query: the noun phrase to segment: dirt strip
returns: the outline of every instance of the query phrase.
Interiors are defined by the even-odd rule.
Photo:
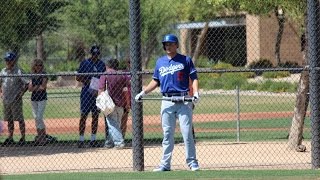
[[[64,118],[62,119],[46,119],[45,121],[47,128],[48,133],[55,134],[70,133],[74,133],[78,132],[79,122],[79,118]],[[245,120],[259,119],[282,118],[289,118],[293,116],[293,112],[255,112],[251,113],[240,113],[240,121]],[[237,117],[236,113],[222,113],[220,114],[196,114],[192,117],[194,122],[208,122],[229,121],[236,121]],[[144,116],[143,120],[145,125],[160,125],[160,116],[156,115],[151,116]],[[35,124],[34,120],[26,120],[26,134],[36,134]],[[99,126],[98,128],[99,132],[104,132],[105,123],[101,115],[99,122]],[[91,128],[91,118],[88,118],[87,122],[87,126],[86,130],[89,132]],[[128,131],[131,131],[132,122],[131,118],[129,118],[128,123]],[[18,122],[15,122],[15,134],[19,134]],[[4,132],[7,133],[7,126],[5,122],[4,128]],[[196,129],[200,131],[200,129]]]

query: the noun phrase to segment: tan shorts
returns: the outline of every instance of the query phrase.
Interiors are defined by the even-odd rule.
[[[4,110],[4,120],[7,121],[24,121],[23,112],[23,106],[22,99],[15,101],[11,103],[5,103],[3,104]]]

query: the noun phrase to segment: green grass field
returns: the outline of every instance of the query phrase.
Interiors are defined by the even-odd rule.
[[[144,179],[315,179],[320,177],[319,170],[206,170],[197,172],[183,171],[176,171],[163,173],[143,172],[118,172],[106,173],[102,172],[60,173],[50,173],[26,175],[6,175],[1,178],[5,180],[10,179],[24,180],[51,179]],[[240,136],[241,141],[287,141],[288,131],[291,125],[291,118],[272,118],[270,119],[254,119],[241,121],[240,126],[241,127]],[[79,118],[79,99],[80,89],[53,89],[49,91],[48,102],[45,115],[46,118]],[[240,112],[276,112],[293,111],[295,100],[295,96],[276,96],[278,97],[263,96],[241,95],[240,100]],[[198,122],[194,123],[197,141],[236,142],[236,121],[216,121],[211,122]],[[215,95],[205,94],[201,96],[201,101],[196,107],[194,113],[199,114],[232,113],[236,112],[236,95]],[[158,124],[145,125],[144,139],[146,144],[151,143],[161,143],[162,139],[162,134],[159,123]],[[145,101],[143,104],[144,115],[159,115],[161,101]],[[76,143],[78,139],[78,133],[69,133],[67,134],[52,134],[60,139],[58,143]],[[31,111],[30,92],[24,96],[24,114],[26,119],[33,119]],[[306,129],[303,136],[306,141],[311,139],[310,131]],[[183,141],[180,133],[176,133],[175,138],[177,142]],[[127,132],[126,141],[130,143],[132,139],[132,134]],[[99,133],[96,137],[102,141],[105,139],[104,133]],[[310,129],[310,119],[306,117],[305,127]],[[34,135],[28,135],[26,140],[31,141],[34,139]],[[4,140],[5,136],[0,136],[0,143]],[[90,139],[88,134],[86,138]],[[19,135],[14,138],[18,139]]]
[[[46,118],[78,118],[80,113],[79,111],[80,103],[80,88],[59,88],[55,89],[48,89],[48,100],[45,115]],[[239,107],[241,112],[268,112],[289,111],[293,111],[295,103],[295,96],[276,96],[274,97],[266,95],[260,95],[248,94],[244,95],[240,94],[240,103]],[[237,108],[236,101],[236,97],[235,93],[228,95],[220,95],[205,93],[201,95],[201,101],[196,106],[194,113],[197,114],[204,114],[227,113],[235,113]],[[161,101],[143,101],[143,115],[159,115],[160,109]],[[33,119],[32,115],[30,99],[30,92],[27,92],[24,96],[24,115],[26,119]],[[160,97],[160,95],[156,93],[153,93],[148,96],[153,97]],[[0,108],[2,110],[2,105],[1,103]]]
[[[25,175],[7,175],[3,177],[3,180],[54,180],[58,179],[69,180],[73,180],[84,179],[89,180],[112,179],[130,179],[134,180],[149,179],[168,179],[172,180],[183,179],[195,179],[199,180],[212,179],[269,179],[296,180],[307,179],[305,180],[314,179],[319,179],[320,175],[320,170],[206,170],[204,171],[193,172],[187,171],[176,171],[155,173],[153,172],[122,172],[106,173],[102,172],[74,173],[57,173]]]
[[[285,118],[274,118],[272,119],[257,119],[241,121],[240,138],[243,141],[249,142],[250,141],[286,141],[287,139],[288,131],[291,124],[291,119]],[[218,141],[232,142],[237,140],[236,125],[235,121],[220,121],[216,122],[198,122],[194,124],[195,129],[197,141],[211,141],[220,142]],[[146,132],[144,132],[144,139],[146,144],[151,143],[161,143],[162,139],[162,133],[159,129],[160,125],[145,125]],[[65,134],[52,134],[55,136],[63,143],[73,142],[77,142],[78,138],[78,133],[69,133]],[[311,134],[309,130],[305,129],[303,135],[305,140],[311,139]],[[176,133],[175,136],[176,141],[182,142],[182,138],[181,133]],[[132,138],[132,133],[127,133],[126,138],[126,142],[131,142]],[[97,135],[97,139],[104,140],[105,136],[103,132],[101,132]],[[310,128],[310,119],[306,118],[305,124],[305,128]],[[27,135],[27,141],[33,141],[35,135]],[[0,141],[4,140],[6,136],[0,136]],[[20,136],[18,135],[14,138],[18,140]],[[90,134],[87,134],[87,139],[89,139]],[[179,127],[176,127],[177,131],[178,131]],[[158,128],[158,131],[153,129]]]

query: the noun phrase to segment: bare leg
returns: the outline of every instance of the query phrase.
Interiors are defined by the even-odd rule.
[[[26,130],[25,127],[26,129],[25,125],[25,121],[19,121],[19,126],[21,134],[21,139],[25,139],[25,134]]]
[[[84,135],[86,126],[86,121],[88,114],[81,114],[81,116],[79,124],[79,135],[82,136]]]
[[[99,113],[97,112],[93,113],[92,114],[92,134],[96,134],[97,132],[98,127],[98,123]]]
[[[8,121],[8,129],[9,133],[8,138],[11,139],[13,138],[14,128],[14,121]]]

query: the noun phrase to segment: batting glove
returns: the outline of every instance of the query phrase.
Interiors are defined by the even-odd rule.
[[[142,100],[141,100],[143,96],[144,96],[146,95],[145,91],[141,91],[140,93],[135,96],[135,101],[138,102],[142,102]]]
[[[200,97],[198,92],[195,92],[193,96],[193,101],[194,103],[198,103],[200,101]]]

